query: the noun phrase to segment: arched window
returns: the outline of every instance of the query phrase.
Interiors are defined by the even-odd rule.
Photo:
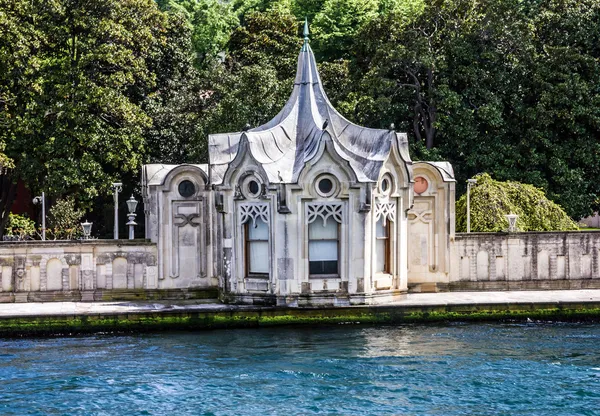
[[[379,273],[385,273],[390,274],[392,273],[391,266],[391,236],[391,221],[385,221],[385,217],[380,217],[376,224],[376,267],[375,271]]]
[[[249,221],[244,224],[245,244],[245,254],[246,276],[257,275],[268,275],[269,271],[269,232],[268,225],[260,218],[256,218],[254,222]]]
[[[395,217],[396,205],[394,202],[388,202],[386,203],[377,203],[375,206],[375,239],[374,244],[375,248],[374,252],[375,272],[380,273],[393,274],[393,264],[395,256],[393,250],[393,234]]]
[[[309,264],[309,275],[314,276],[339,276],[340,231],[340,227],[342,219],[342,204],[308,204],[307,209]]]
[[[250,204],[240,204],[240,222],[242,226],[243,240],[242,255],[243,263],[243,269],[246,277],[268,277],[270,272],[269,225],[269,210],[267,204]]]

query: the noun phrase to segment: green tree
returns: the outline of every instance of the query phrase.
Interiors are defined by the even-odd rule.
[[[378,16],[379,4],[378,0],[325,0],[321,10],[316,14],[311,26],[316,51],[319,57],[325,60],[329,60],[350,57],[359,29],[365,24]]]
[[[80,221],[84,215],[84,211],[76,208],[76,204],[73,197],[69,197],[67,198],[57,200],[52,206],[49,211],[49,233],[51,237],[56,240],[68,240],[76,238],[82,235],[83,232]]]
[[[520,231],[554,231],[577,230],[577,225],[564,211],[561,207],[547,198],[542,190],[531,185],[511,181],[503,182],[493,180],[489,174],[480,174],[475,177],[477,182],[470,192],[471,222],[471,230],[475,232],[493,232],[504,231],[509,227],[505,215],[512,214],[518,214],[517,227]],[[466,193],[456,202],[456,230],[460,232],[466,231]]]
[[[8,236],[15,237],[21,240],[30,239],[35,236],[36,232],[35,222],[26,215],[21,215],[10,213],[9,217],[4,234]]]
[[[265,12],[254,12],[247,16],[243,24],[232,33],[228,46],[229,52],[223,65],[216,65],[203,73],[207,92],[206,112],[202,124],[203,134],[198,144],[201,149],[204,145],[205,137],[212,133],[238,131],[248,124],[254,127],[267,121],[279,112],[291,92],[296,66],[297,55],[302,41],[298,36],[299,22],[289,13],[274,10]]]
[[[209,93],[205,90],[198,70],[194,66],[194,49],[191,33],[191,28],[187,23],[187,18],[180,10],[167,11],[166,43],[154,45],[156,51],[152,54],[153,59],[149,61],[149,70],[156,74],[156,87],[145,98],[142,106],[147,115],[151,117],[152,123],[144,132],[147,150],[144,162],[179,163],[193,163],[206,158],[205,140],[202,136],[201,126]]]
[[[2,65],[8,71],[2,71],[3,99],[6,103],[2,117],[4,128],[0,134],[6,145],[6,154],[15,162],[14,176],[23,180],[35,189],[43,189],[50,195],[76,194],[78,203],[88,206],[95,197],[110,192],[110,183],[128,173],[137,173],[146,151],[144,132],[153,122],[143,110],[141,104],[156,85],[156,77],[147,64],[153,60],[157,50],[155,46],[166,42],[167,18],[151,0],[63,0],[47,1],[0,0],[0,25],[11,29],[9,40],[18,40],[12,47],[2,36]],[[11,64],[11,59],[16,59],[17,64]]]
[[[232,32],[240,23],[231,3],[214,0],[169,0],[159,2],[161,9],[184,15],[190,27],[195,63],[198,68],[205,68],[218,58],[219,54],[224,52],[227,43]],[[178,39],[185,39],[188,35]]]
[[[572,217],[580,218],[599,206],[600,185],[597,180],[600,142],[598,112],[600,4],[594,1],[528,2],[509,0],[475,2],[456,0],[441,2],[426,0],[424,9],[408,18],[401,17],[393,11],[369,22],[359,31],[351,73],[355,87],[342,104],[351,110],[351,117],[363,124],[382,127],[392,122],[411,135],[413,157],[451,160],[462,191],[467,177],[482,171],[492,172],[500,180],[515,180],[533,184],[545,190],[550,197],[561,204]]]
[[[41,90],[41,78],[36,74],[41,63],[37,52],[41,46],[40,41],[41,35],[33,17],[33,6],[31,2],[21,1],[16,2],[1,0],[0,5],[0,150],[0,214],[0,237],[9,220],[10,210],[16,194],[16,177],[13,170],[15,162],[5,154],[6,144],[19,139],[17,132],[20,127],[27,119],[26,115],[28,106],[38,95]]]

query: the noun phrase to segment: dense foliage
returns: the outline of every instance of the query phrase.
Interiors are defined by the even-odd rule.
[[[4,234],[11,237],[15,238],[19,240],[23,240],[32,238],[36,235],[36,231],[35,222],[29,218],[25,215],[21,215],[10,213],[9,218]]]
[[[173,163],[207,161],[207,134],[235,130],[265,122],[279,111],[291,90],[304,17],[309,18],[312,45],[319,61],[322,78],[332,103],[350,120],[370,127],[387,127],[392,123],[409,134],[413,158],[452,161],[461,193],[467,177],[488,171],[497,179],[534,184],[576,219],[600,208],[600,63],[600,3],[596,0],[442,0],[34,0],[0,0],[0,163],[15,169],[3,172],[0,196],[0,229],[4,228],[18,178],[36,193],[43,189],[53,201],[71,194],[82,208],[98,207],[110,191],[111,181],[135,182],[142,163],[154,161]]]
[[[49,227],[47,231],[48,238],[59,240],[69,240],[81,236],[83,232],[81,221],[85,212],[76,208],[76,205],[73,197],[66,197],[68,198],[58,200],[54,203],[49,213]]]
[[[509,228],[505,215],[512,214],[518,215],[517,226],[518,231],[555,231],[578,230],[577,224],[557,204],[547,199],[543,191],[531,185],[510,181],[503,182],[494,180],[487,174],[481,174],[474,177],[477,181],[470,191],[471,231],[476,232],[492,232],[505,231]],[[456,231],[461,232],[466,232],[466,207],[467,203],[465,194],[456,202]]]

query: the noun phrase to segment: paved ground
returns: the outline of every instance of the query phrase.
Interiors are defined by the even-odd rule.
[[[0,304],[0,318],[31,316],[70,316],[83,315],[140,313],[154,311],[223,311],[257,309],[252,306],[236,306],[213,303],[204,303],[189,301],[162,301],[158,302],[56,302],[34,303],[6,303]],[[474,305],[509,304],[520,304],[577,303],[600,302],[600,290],[563,290],[557,291],[463,292],[410,294],[404,299],[393,303],[394,306]]]

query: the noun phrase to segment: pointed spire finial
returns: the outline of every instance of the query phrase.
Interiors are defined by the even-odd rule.
[[[306,50],[306,46],[309,42],[309,36],[308,38],[309,33],[308,22],[306,16],[305,19],[303,32],[304,38],[304,45],[302,49],[304,51]]]
[[[304,33],[304,39],[308,41],[309,30],[308,25],[307,17],[305,17],[304,28],[303,35]]]

